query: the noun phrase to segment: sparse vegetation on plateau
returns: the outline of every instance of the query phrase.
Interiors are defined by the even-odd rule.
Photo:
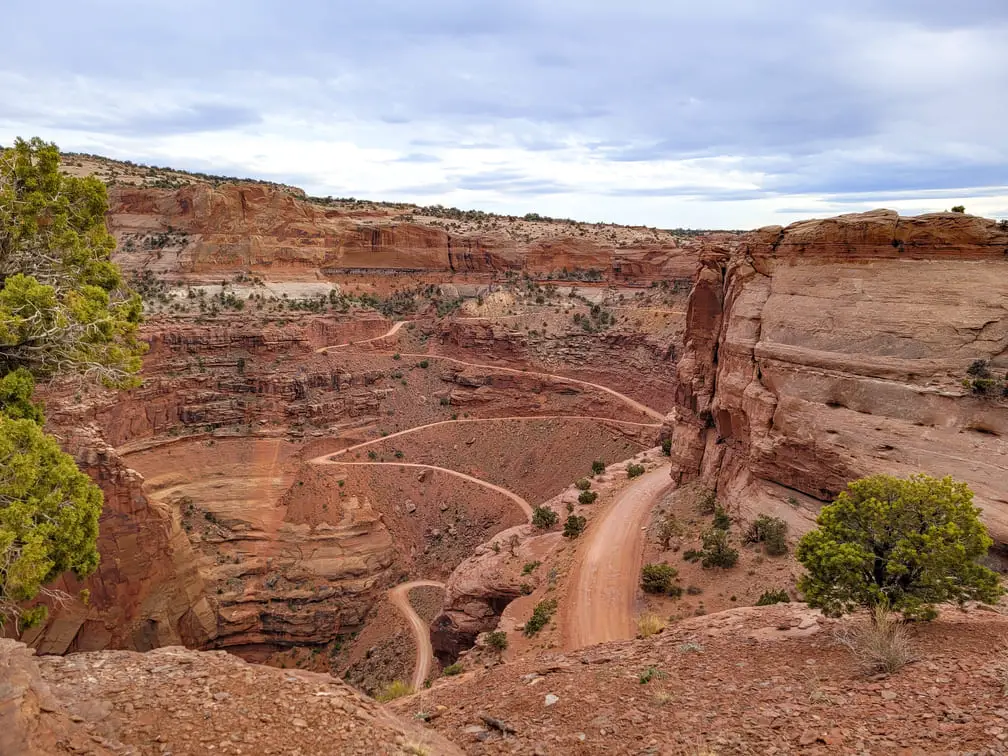
[[[662,679],[665,677],[665,673],[654,667],[648,667],[640,676],[639,680],[640,684],[647,684],[656,679]]]
[[[491,648],[499,652],[502,652],[508,648],[508,641],[507,634],[503,631],[496,630],[488,633],[487,636],[487,645]]]
[[[701,489],[698,493],[696,501],[697,512],[702,515],[713,515],[717,507],[717,499],[715,491],[711,489]]]
[[[599,475],[605,471],[606,465],[604,461],[600,460],[596,460],[592,462],[592,467],[591,467],[593,475]]]
[[[670,548],[672,539],[683,535],[683,527],[676,516],[670,513],[664,516],[659,523],[657,533],[658,538],[663,550],[667,551]]]
[[[755,606],[765,606],[780,603],[790,603],[790,597],[786,590],[780,589],[766,589],[759,597]]]
[[[589,505],[594,503],[598,497],[598,492],[585,490],[579,493],[578,502],[583,505]]]
[[[710,528],[701,535],[703,548],[700,553],[701,563],[704,568],[730,568],[736,565],[739,555],[739,551],[731,546],[729,531],[718,528]]]
[[[565,522],[563,532],[564,537],[575,539],[579,537],[586,527],[587,522],[585,517],[571,514]]]
[[[633,463],[627,466],[627,477],[631,479],[638,477],[644,474],[646,468],[640,464]]]
[[[559,517],[557,513],[549,507],[542,506],[538,506],[533,509],[532,525],[539,529],[546,530],[554,526],[558,521]]]
[[[963,386],[975,395],[994,398],[999,396],[1008,398],[1008,373],[1003,380],[996,378],[991,371],[988,361],[980,359],[972,362],[966,371],[967,378],[963,378]]]
[[[681,595],[682,589],[678,582],[678,571],[668,563],[650,563],[643,565],[641,573],[641,589],[647,593],[677,596]]]
[[[761,515],[750,524],[746,531],[744,539],[746,543],[762,543],[767,554],[771,556],[779,556],[787,553],[788,548],[787,541],[788,525],[784,520],[766,515]]]
[[[905,621],[889,611],[888,607],[882,604],[878,604],[873,607],[868,621],[860,621],[852,627],[840,630],[836,634],[837,639],[850,650],[862,672],[867,675],[882,673],[891,674],[917,658],[908,626]]]
[[[523,632],[526,636],[530,637],[534,635],[547,625],[557,608],[557,603],[556,599],[545,599],[537,604],[534,609],[531,617],[525,623]]]
[[[390,701],[413,694],[414,691],[412,687],[400,680],[395,680],[379,693],[376,699],[381,702],[386,702]]]
[[[648,638],[662,631],[666,626],[665,621],[657,615],[649,612],[641,615],[637,621],[637,636],[640,638]]]
[[[715,529],[727,531],[730,530],[732,522],[730,517],[726,511],[718,505],[715,509],[712,526]]]

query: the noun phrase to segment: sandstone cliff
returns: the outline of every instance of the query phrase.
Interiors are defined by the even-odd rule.
[[[745,237],[736,247],[711,247],[702,259],[690,299],[675,409],[670,416],[674,478],[681,482],[700,477],[744,512],[767,511],[789,519],[798,530],[807,529],[821,502],[831,499],[850,479],[872,473],[952,475],[971,484],[996,541],[1008,542],[1008,402],[996,395],[978,396],[962,383],[973,360],[988,360],[991,372],[1000,378],[1008,367],[1008,231],[991,220],[950,213],[905,218],[887,210],[868,213],[762,229]]]
[[[110,188],[109,226],[121,243],[115,258],[128,271],[148,270],[180,277],[200,277],[244,271],[271,277],[328,277],[338,273],[387,271],[443,274],[524,271],[535,275],[592,270],[613,281],[647,282],[691,276],[700,242],[649,229],[516,219],[480,222],[447,221],[385,205],[370,205],[362,211],[353,205],[316,203],[271,185],[193,183],[174,189],[121,185]]]
[[[97,482],[105,495],[98,545],[101,561],[96,572],[81,582],[68,572],[54,586],[75,597],[85,588],[91,594],[86,606],[78,597],[61,606],[52,606],[46,623],[29,631],[21,638],[45,653],[61,653],[119,647],[147,650],[164,645],[202,645],[216,636],[216,619],[207,599],[204,586],[190,543],[171,510],[150,500],[144,492],[142,477],[124,464],[122,458],[102,440],[94,426],[62,431],[57,415],[55,431],[62,439],[64,448],[75,456],[81,468]]]

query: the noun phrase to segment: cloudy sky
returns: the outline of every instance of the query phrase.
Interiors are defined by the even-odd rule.
[[[913,214],[963,204],[975,214],[1008,218],[1008,0],[688,0],[106,0],[5,0],[0,17],[7,32],[0,50],[0,144],[37,134],[68,149],[161,165],[290,182],[319,195],[363,197],[660,226],[744,228],[885,206]]]

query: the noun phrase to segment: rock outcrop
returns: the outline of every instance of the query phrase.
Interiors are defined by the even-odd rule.
[[[217,636],[216,619],[208,600],[194,553],[177,517],[170,509],[151,500],[143,489],[143,478],[125,464],[116,451],[103,442],[95,427],[62,432],[56,428],[67,450],[75,456],[81,468],[95,480],[104,493],[105,501],[100,519],[98,548],[102,559],[96,572],[81,582],[68,572],[53,586],[74,598],[63,604],[51,606],[47,622],[26,632],[22,639],[47,654],[121,647],[145,651],[162,645],[183,644],[200,647]],[[85,588],[90,596],[87,604],[77,598]]]
[[[8,639],[0,639],[0,753],[21,756],[54,756],[58,754],[166,753],[197,754],[213,752],[381,754],[385,756],[429,753],[453,755],[462,753],[452,743],[408,720],[396,718],[330,675],[299,671],[286,671],[250,664],[224,652],[198,652],[170,646],[143,654],[132,652],[98,652],[34,658],[31,649]]]
[[[1008,230],[991,221],[952,212],[904,218],[888,210],[758,230],[734,246],[711,247],[703,257],[690,299],[675,409],[671,415],[673,478],[680,482],[700,477],[745,512],[771,511],[805,530],[822,501],[828,501],[852,479],[875,471],[903,475],[920,471],[965,480],[972,487],[994,537],[1003,545],[1008,539],[1008,403],[999,394],[979,395],[963,383],[974,360],[986,360],[993,376],[1000,378],[1008,369]]]
[[[691,276],[700,242],[650,230],[553,222],[504,221],[486,226],[415,216],[412,206],[367,205],[367,209],[309,201],[286,189],[262,184],[225,184],[191,183],[176,190],[124,185],[110,188],[110,228],[122,243],[116,260],[129,271],[148,270],[180,276],[199,276],[246,271],[278,278],[362,272],[436,273],[442,275],[520,271],[538,274],[592,271],[614,281],[646,283]]]

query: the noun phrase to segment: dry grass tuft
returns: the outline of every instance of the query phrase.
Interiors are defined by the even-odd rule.
[[[666,623],[662,618],[655,614],[651,613],[646,613],[637,618],[637,638],[647,638],[660,632],[666,627]]]
[[[850,650],[863,673],[870,675],[882,673],[891,674],[918,658],[914,650],[912,637],[905,622],[882,606],[873,608],[869,621],[860,623],[854,626],[837,632],[836,639]]]
[[[410,685],[399,680],[395,680],[386,687],[376,698],[380,702],[388,702],[406,696],[411,695],[415,692]]]

